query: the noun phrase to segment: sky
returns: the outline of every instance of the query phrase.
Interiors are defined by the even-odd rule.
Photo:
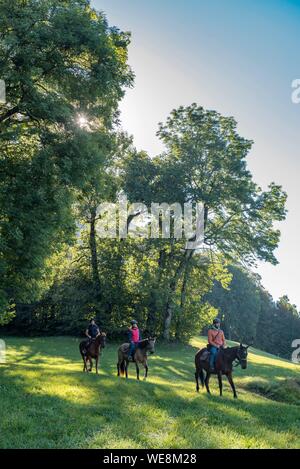
[[[300,310],[300,291],[299,278],[300,254],[298,246],[300,223],[298,202],[300,198],[300,163],[299,159],[300,139],[300,104],[293,104],[291,97],[293,80],[300,78],[299,41],[300,15],[300,0],[141,0],[93,0],[92,5],[106,14],[109,24],[132,33],[132,42],[129,48],[129,62],[136,76],[134,88],[128,91],[121,104],[121,119],[123,128],[133,135],[135,147],[146,150],[152,157],[162,151],[162,145],[156,136],[159,122],[164,122],[172,109],[195,102],[208,109],[213,109],[227,116],[234,116],[238,123],[239,134],[254,141],[254,145],[248,157],[248,165],[256,182],[265,190],[271,181],[281,185],[288,194],[287,219],[279,224],[282,235],[276,254],[279,265],[259,264],[257,271],[262,277],[262,282],[276,300],[285,293]]]

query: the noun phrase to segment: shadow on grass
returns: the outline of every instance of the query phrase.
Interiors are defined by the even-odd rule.
[[[115,377],[116,348],[105,352],[100,375],[82,373],[75,341],[60,344],[59,354],[56,346],[47,347],[36,341],[31,345],[31,357],[44,353],[43,362],[49,358],[62,361],[60,369],[35,365],[35,361],[17,369],[8,367],[0,371],[1,414],[0,423],[0,447],[5,448],[83,448],[87,447],[118,448],[140,447],[145,448],[181,448],[260,447],[299,447],[300,412],[298,407],[275,402],[241,391],[239,400],[234,400],[227,385],[225,395],[221,399],[217,394],[216,380],[213,384],[214,395],[209,396],[203,391],[199,394],[195,393],[193,356],[196,349],[192,347],[171,350],[161,347],[158,357],[150,357],[150,381],[135,381],[135,366],[131,365],[129,381]],[[261,376],[275,375],[283,368],[263,365]],[[73,365],[78,363],[78,371],[63,368],[66,361]],[[152,377],[164,381],[159,383],[150,382]],[[237,380],[242,376],[239,369]],[[174,380],[179,382],[172,387]],[[260,365],[254,365],[260,370]]]

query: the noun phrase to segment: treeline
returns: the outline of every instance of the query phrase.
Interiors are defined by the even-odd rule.
[[[292,344],[293,340],[300,337],[300,314],[295,305],[291,304],[287,296],[283,296],[276,303],[272,297],[262,286],[260,277],[249,270],[236,266],[230,266],[229,270],[232,275],[232,280],[228,289],[224,289],[217,281],[214,285],[212,290],[205,296],[205,300],[218,309],[223,322],[223,327],[227,338],[230,339],[254,344],[259,349],[290,359],[293,351]]]
[[[112,337],[120,333],[133,316],[138,319],[143,330],[167,340],[186,340],[205,326],[217,312],[219,298],[215,297],[217,289],[230,287],[232,274],[227,267],[241,263],[251,267],[256,260],[277,263],[274,253],[281,236],[274,223],[284,220],[286,195],[279,186],[272,182],[265,192],[254,182],[246,161],[252,142],[238,135],[236,120],[195,104],[173,110],[165,123],[160,123],[157,134],[164,145],[164,152],[153,157],[134,148],[131,137],[120,130],[118,105],[126,89],[133,85],[134,76],[126,60],[130,35],[108,25],[105,15],[92,9],[88,0],[46,0],[42,2],[3,0],[0,4],[0,77],[6,81],[7,103],[0,108],[0,259],[1,287],[0,291],[1,323],[12,331],[24,334],[79,334],[89,317],[95,316],[100,324]],[[169,209],[171,237],[149,237],[146,208],[153,203],[177,204],[195,203],[202,203],[204,208],[204,250],[192,245],[193,232],[185,233],[185,239],[174,235],[174,211]],[[139,231],[139,236],[108,238],[99,235],[98,224],[114,214],[99,213],[99,205],[105,202],[117,202],[122,196],[128,199],[125,229]],[[238,300],[232,297],[233,309],[220,308],[229,329]],[[260,329],[251,322],[247,332]],[[162,211],[158,228],[162,234]],[[214,297],[208,301],[211,289]],[[234,330],[227,332],[234,338]]]
[[[205,334],[212,318],[218,315],[222,320],[222,326],[228,339],[250,343],[259,349],[290,359],[293,350],[292,341],[300,336],[300,315],[295,306],[290,303],[286,295],[276,302],[262,286],[259,276],[240,266],[230,266],[219,268],[219,274],[210,272],[208,266],[204,269],[202,264],[200,269],[196,264],[186,292],[187,298],[186,304],[182,310],[182,289],[177,292],[178,300],[175,317],[171,329],[171,338],[186,341],[194,334]],[[82,265],[79,272],[72,269],[58,278],[39,303],[27,305],[18,304],[15,318],[6,326],[5,332],[24,335],[57,335],[65,334],[78,335],[84,332],[87,319],[95,314],[95,305],[90,301],[93,296],[93,285],[88,274],[88,264],[86,275]],[[151,303],[153,292],[149,294],[146,272],[149,266],[143,263],[142,256],[131,265],[130,272],[122,268],[116,258],[110,253],[107,271],[102,271],[103,276],[102,289],[103,299],[97,319],[103,329],[107,331],[111,339],[125,337],[128,324],[133,317],[137,319],[144,333],[149,332],[162,336],[163,330],[162,316],[157,310],[155,317],[149,317],[150,312],[154,313]],[[163,306],[163,284],[160,289],[156,289],[155,293]]]

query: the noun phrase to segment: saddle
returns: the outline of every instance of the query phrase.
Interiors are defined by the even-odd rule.
[[[87,354],[89,349],[93,342],[95,342],[95,338],[87,338],[84,345],[83,352],[86,355]]]
[[[205,348],[201,355],[200,356],[200,361],[204,361],[205,362],[209,360],[210,353],[208,349],[209,348]]]

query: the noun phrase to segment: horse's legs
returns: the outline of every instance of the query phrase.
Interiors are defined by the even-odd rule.
[[[145,372],[144,375],[144,380],[146,380],[148,375],[148,368],[147,359],[144,363]]]
[[[196,387],[196,391],[199,392],[199,372],[197,368],[196,369],[195,375]]]
[[[127,379],[128,377],[128,371],[129,361],[127,360],[125,360],[125,373]]]
[[[84,362],[83,371],[83,372],[87,371],[86,363],[86,359],[84,355],[82,353],[83,364]]]
[[[118,360],[117,365],[117,376],[120,377],[120,364]]]
[[[93,365],[92,358],[90,357],[88,357],[88,360],[90,364],[90,367],[88,371],[91,372],[92,372]]]
[[[134,363],[136,364],[136,368],[137,380],[139,380],[139,367],[137,361]]]
[[[222,373],[220,370],[218,373],[218,379],[220,394],[221,397],[222,395]]]
[[[96,374],[98,374],[98,366],[99,356],[100,355],[96,356],[95,364],[96,370]]]
[[[211,373],[208,370],[206,373],[205,382],[205,386],[208,393],[210,394],[209,383],[209,381]]]
[[[228,371],[227,377],[233,392],[234,398],[237,398],[237,395],[234,383],[233,384],[232,374],[231,370],[229,373]]]

